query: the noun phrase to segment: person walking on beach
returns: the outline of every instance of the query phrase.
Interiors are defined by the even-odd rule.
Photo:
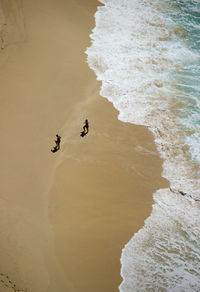
[[[55,141],[57,149],[58,151],[60,148],[60,146],[61,138],[57,133],[56,135],[57,139]]]
[[[89,131],[89,124],[87,119],[86,118],[85,123],[83,127],[84,133],[86,133],[86,135]]]
[[[53,147],[53,149],[51,149],[51,152],[55,153],[56,152],[60,149],[60,146],[61,138],[57,133],[56,135],[56,141],[55,139],[56,146]]]

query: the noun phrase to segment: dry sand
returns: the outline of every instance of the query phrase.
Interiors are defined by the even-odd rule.
[[[0,37],[2,50],[0,52],[0,124],[2,140],[0,146],[0,176],[1,180],[0,197],[0,291],[11,291],[44,292],[72,292],[107,292],[116,291],[120,281],[120,257],[122,248],[137,230],[142,227],[144,220],[151,212],[152,195],[155,190],[168,184],[161,177],[161,162],[155,148],[152,136],[145,128],[123,123],[117,120],[117,114],[112,105],[98,95],[99,86],[92,71],[88,67],[84,52],[90,41],[89,34],[94,24],[93,14],[96,10],[97,0],[1,0],[4,15],[0,14]],[[55,154],[49,151],[54,142],[54,135],[58,132],[62,137],[61,151]],[[90,130],[86,137],[81,138],[79,134],[85,118],[89,118]]]

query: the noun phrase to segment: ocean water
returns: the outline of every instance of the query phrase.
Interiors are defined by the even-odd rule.
[[[163,169],[162,174],[170,183],[170,189],[160,189],[153,195],[154,201],[152,212],[145,222],[143,228],[136,233],[123,249],[121,259],[121,275],[123,280],[119,288],[120,292],[149,291],[200,291],[200,81],[200,0],[100,0],[103,5],[99,7],[95,15],[96,24],[91,35],[91,45],[86,51],[89,66],[95,71],[98,80],[102,82],[100,94],[112,102],[115,108],[119,110],[119,120],[145,126],[153,133],[157,148],[163,160]]]

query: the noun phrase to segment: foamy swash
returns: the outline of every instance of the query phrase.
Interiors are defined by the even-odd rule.
[[[200,43],[200,4],[198,0],[182,0],[178,1],[154,0],[100,0],[105,5],[99,8],[95,15],[96,25],[91,35],[92,43],[86,52],[88,56],[88,64],[96,73],[98,80],[102,80],[101,95],[111,101],[119,111],[119,119],[123,121],[146,126],[151,130],[154,136],[158,151],[163,159],[163,170],[162,174],[170,183],[170,189],[160,189],[154,195],[154,203],[152,213],[146,221],[144,226],[130,241],[123,250],[121,261],[122,265],[121,272],[123,280],[119,288],[122,292],[145,291],[200,291],[200,245],[199,241],[200,233],[200,128],[200,88],[199,84],[200,68],[200,57],[199,53]]]

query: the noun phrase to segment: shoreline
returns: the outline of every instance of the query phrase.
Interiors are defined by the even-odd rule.
[[[157,173],[159,168],[161,174],[160,159],[156,156],[155,147],[151,141],[152,137],[150,132],[144,127],[123,123],[117,120],[117,113],[109,102],[97,96],[93,103],[88,106],[98,120],[98,116],[95,111],[96,105],[106,112],[106,122],[112,119],[112,127],[104,124],[101,132],[102,123],[95,124],[95,131],[90,126],[90,134],[86,143],[78,138],[68,142],[63,150],[68,158],[58,168],[54,185],[49,196],[54,200],[54,206],[62,205],[59,211],[51,206],[50,212],[54,226],[54,231],[58,239],[56,243],[57,254],[63,267],[67,274],[71,274],[71,281],[77,284],[75,279],[79,274],[80,286],[76,286],[77,291],[95,290],[100,291],[115,291],[121,282],[120,273],[120,262],[121,252],[125,245],[143,225],[145,219],[150,215],[153,201],[152,196],[156,189],[168,185]],[[134,137],[127,144],[126,139],[134,132]],[[121,151],[115,150],[117,146],[121,147]],[[116,138],[112,140],[111,133]],[[156,188],[151,185],[156,182]],[[154,167],[150,167],[153,161]],[[120,135],[117,134],[120,128]],[[134,155],[131,159],[129,155]]]
[[[155,190],[168,184],[161,176],[161,161],[155,147],[152,134],[144,127],[120,122],[117,118],[117,112],[107,100],[99,96],[100,87],[92,71],[87,64],[85,51],[90,42],[89,35],[94,25],[94,13],[99,2],[90,0],[65,1],[61,0],[44,2],[28,0],[22,3],[25,22],[25,31],[19,31],[18,42],[8,44],[1,53],[1,70],[0,85],[2,90],[1,105],[1,128],[4,139],[1,145],[1,151],[5,154],[1,157],[2,199],[1,215],[3,220],[0,229],[2,234],[1,247],[1,272],[11,279],[19,289],[41,292],[46,291],[97,291],[111,292],[116,290],[121,281],[120,274],[120,260],[122,248],[139,228],[143,226],[144,219],[149,216],[153,200],[152,195]],[[61,151],[56,156],[50,152],[56,132],[62,136]],[[90,130],[87,136],[83,138],[79,137],[85,117],[89,120]],[[12,9],[13,15],[17,15],[20,27],[22,27],[22,13]],[[9,289],[1,281],[0,286],[5,292]],[[12,40],[13,29],[7,39]]]
[[[194,64],[194,60],[198,60],[198,39],[194,25],[198,25],[193,11],[198,9],[195,3],[182,3],[166,6],[161,2],[129,1],[125,4],[120,2],[105,1],[105,6],[101,8],[96,15],[96,26],[91,35],[93,45],[87,50],[90,67],[97,73],[97,79],[102,81],[101,94],[109,99],[120,112],[119,119],[140,125],[146,125],[153,134],[157,149],[163,160],[161,175],[168,180],[168,187],[157,190],[153,196],[154,202],[151,213],[145,221],[144,225],[131,239],[122,251],[121,261],[122,265],[121,272],[123,281],[119,287],[120,291],[151,290],[170,288],[175,289],[187,287],[194,289],[199,286],[198,267],[198,249],[197,244],[199,231],[196,225],[199,215],[198,199],[200,186],[198,161],[199,157],[198,147],[196,143],[199,138],[197,113],[199,112],[198,101],[198,87],[196,87],[196,75],[199,71],[198,64]],[[191,32],[192,39],[188,39],[186,34],[182,34],[185,30]],[[192,55],[192,61],[184,57],[188,55]],[[194,265],[193,272],[187,268]],[[195,270],[196,276],[192,277]]]
[[[65,143],[62,147],[62,158],[57,169],[55,180],[50,195],[50,216],[55,236],[55,248],[57,257],[69,279],[77,291],[116,291],[122,280],[120,276],[120,260],[122,249],[130,239],[143,225],[145,219],[150,215],[153,201],[153,193],[158,189],[169,184],[161,176],[162,164],[155,146],[152,133],[146,127],[120,122],[117,117],[118,113],[111,103],[99,96],[100,84],[96,79],[95,75],[86,62],[83,67],[84,75],[90,73],[90,79],[82,94],[84,98],[75,107],[62,129]],[[79,134],[85,118],[89,118],[90,132],[85,138],[80,138]],[[79,283],[76,282],[79,277]]]

